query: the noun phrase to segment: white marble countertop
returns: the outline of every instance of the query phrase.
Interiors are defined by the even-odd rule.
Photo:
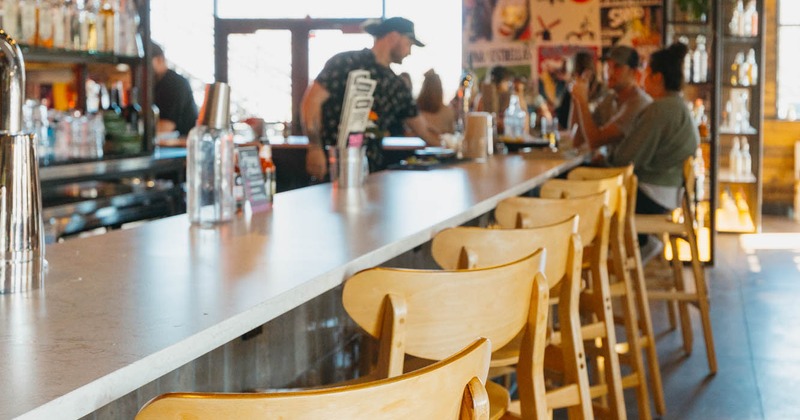
[[[46,257],[49,263],[44,289],[0,297],[0,418],[76,418],[87,414],[338,285],[355,271],[372,267],[425,242],[442,228],[458,225],[492,210],[499,200],[525,192],[558,173],[578,164],[580,160],[534,159],[511,155],[492,157],[485,163],[467,162],[431,171],[387,171],[370,176],[362,189],[338,190],[327,183],[276,195],[273,210],[208,230],[191,228],[185,215],[154,221],[134,229],[48,246]]]

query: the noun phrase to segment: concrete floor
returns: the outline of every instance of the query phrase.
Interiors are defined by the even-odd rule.
[[[664,303],[653,302],[651,306],[668,412],[662,419],[800,419],[800,288],[800,223],[784,218],[765,217],[762,235],[718,234],[716,264],[707,269],[711,300],[712,323],[719,367],[717,375],[709,376],[704,343],[699,318],[693,309],[694,350],[688,357],[683,350],[680,330],[670,331]],[[638,418],[634,393],[627,391],[628,418]]]

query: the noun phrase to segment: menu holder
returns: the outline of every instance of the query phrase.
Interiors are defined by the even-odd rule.
[[[253,146],[247,146],[238,148],[238,162],[243,183],[245,200],[250,204],[251,211],[255,213],[268,210],[271,206],[270,196],[267,192],[257,147]]]
[[[345,90],[345,95],[340,120],[337,145],[340,149],[350,145],[350,133],[362,133],[365,131],[373,101],[373,94],[378,81],[369,78],[369,71],[357,69],[350,72]]]

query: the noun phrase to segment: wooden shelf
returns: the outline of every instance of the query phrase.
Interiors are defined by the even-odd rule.
[[[143,61],[143,58],[135,56],[121,56],[108,53],[99,52],[77,51],[50,49],[33,47],[25,45],[20,45],[25,61],[56,63],[85,64],[93,63],[116,64],[123,64],[134,65]]]

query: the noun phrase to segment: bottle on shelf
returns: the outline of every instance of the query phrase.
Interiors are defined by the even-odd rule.
[[[738,64],[737,68],[738,72],[737,78],[739,86],[750,86],[749,67],[749,63],[745,59],[744,53],[740,51],[736,53],[735,60]]]
[[[36,0],[20,0],[19,8],[20,24],[18,39],[19,43],[35,46],[37,42],[38,12],[38,6]]]
[[[705,161],[703,155],[702,148],[698,147],[696,150],[694,163],[696,199],[699,201],[705,200],[705,176],[706,172],[705,165]]]
[[[117,22],[117,9],[111,0],[102,0],[99,6],[98,17],[98,28],[102,28],[102,30],[98,30],[98,47],[100,51],[112,53],[117,50],[116,45],[116,37],[118,25]]]
[[[141,107],[138,101],[138,87],[132,87],[129,91],[128,102],[123,110],[122,115],[126,122],[127,130],[130,133],[136,133],[140,137],[144,135],[144,130]]]
[[[683,65],[682,69],[683,69],[684,78],[687,82],[692,80],[692,59],[693,53],[690,47],[689,40],[687,36],[683,35],[679,37],[679,42],[687,46],[688,52],[684,58]]]
[[[737,36],[743,36],[745,31],[744,32],[745,20],[745,12],[743,0],[737,0],[731,19],[728,26],[730,35]]]
[[[732,141],[732,145],[731,149],[729,153],[729,171],[732,178],[737,179],[739,178],[742,172],[742,168],[743,162],[739,137],[734,137]]]
[[[67,31],[71,28],[69,22],[67,4],[65,1],[53,0],[52,5],[53,37],[52,48],[59,49],[67,49],[67,40],[71,38]]]
[[[19,2],[16,0],[5,0],[3,3],[3,28],[7,34],[9,34],[12,38],[16,38],[20,36],[20,13]]]
[[[755,50],[751,47],[748,52],[746,61],[747,71],[747,77],[749,85],[756,85],[758,82],[758,65],[756,61]]]
[[[37,36],[37,46],[45,48],[53,48],[54,44],[55,20],[54,12],[58,5],[54,1],[48,0],[43,0],[38,2],[38,13]]]
[[[265,181],[265,188],[269,203],[272,203],[276,190],[276,168],[272,158],[271,146],[268,141],[261,143],[259,150],[259,157],[262,171]]]
[[[709,58],[706,46],[706,38],[703,34],[696,37],[696,45],[692,59],[693,64],[692,73],[692,81],[696,83],[703,83],[708,81],[708,62]]]
[[[749,178],[752,174],[752,157],[750,151],[749,143],[747,137],[742,137],[741,154],[742,162],[741,175],[746,178]]]
[[[730,81],[731,85],[735,86],[739,85],[739,75],[740,67],[744,65],[744,55],[740,52],[735,55],[733,63],[731,65],[731,76]]]
[[[748,28],[747,35],[750,36],[758,36],[759,28],[759,14],[756,5],[755,0],[750,0],[747,5],[745,11],[746,19],[750,22],[746,22],[746,27]]]

